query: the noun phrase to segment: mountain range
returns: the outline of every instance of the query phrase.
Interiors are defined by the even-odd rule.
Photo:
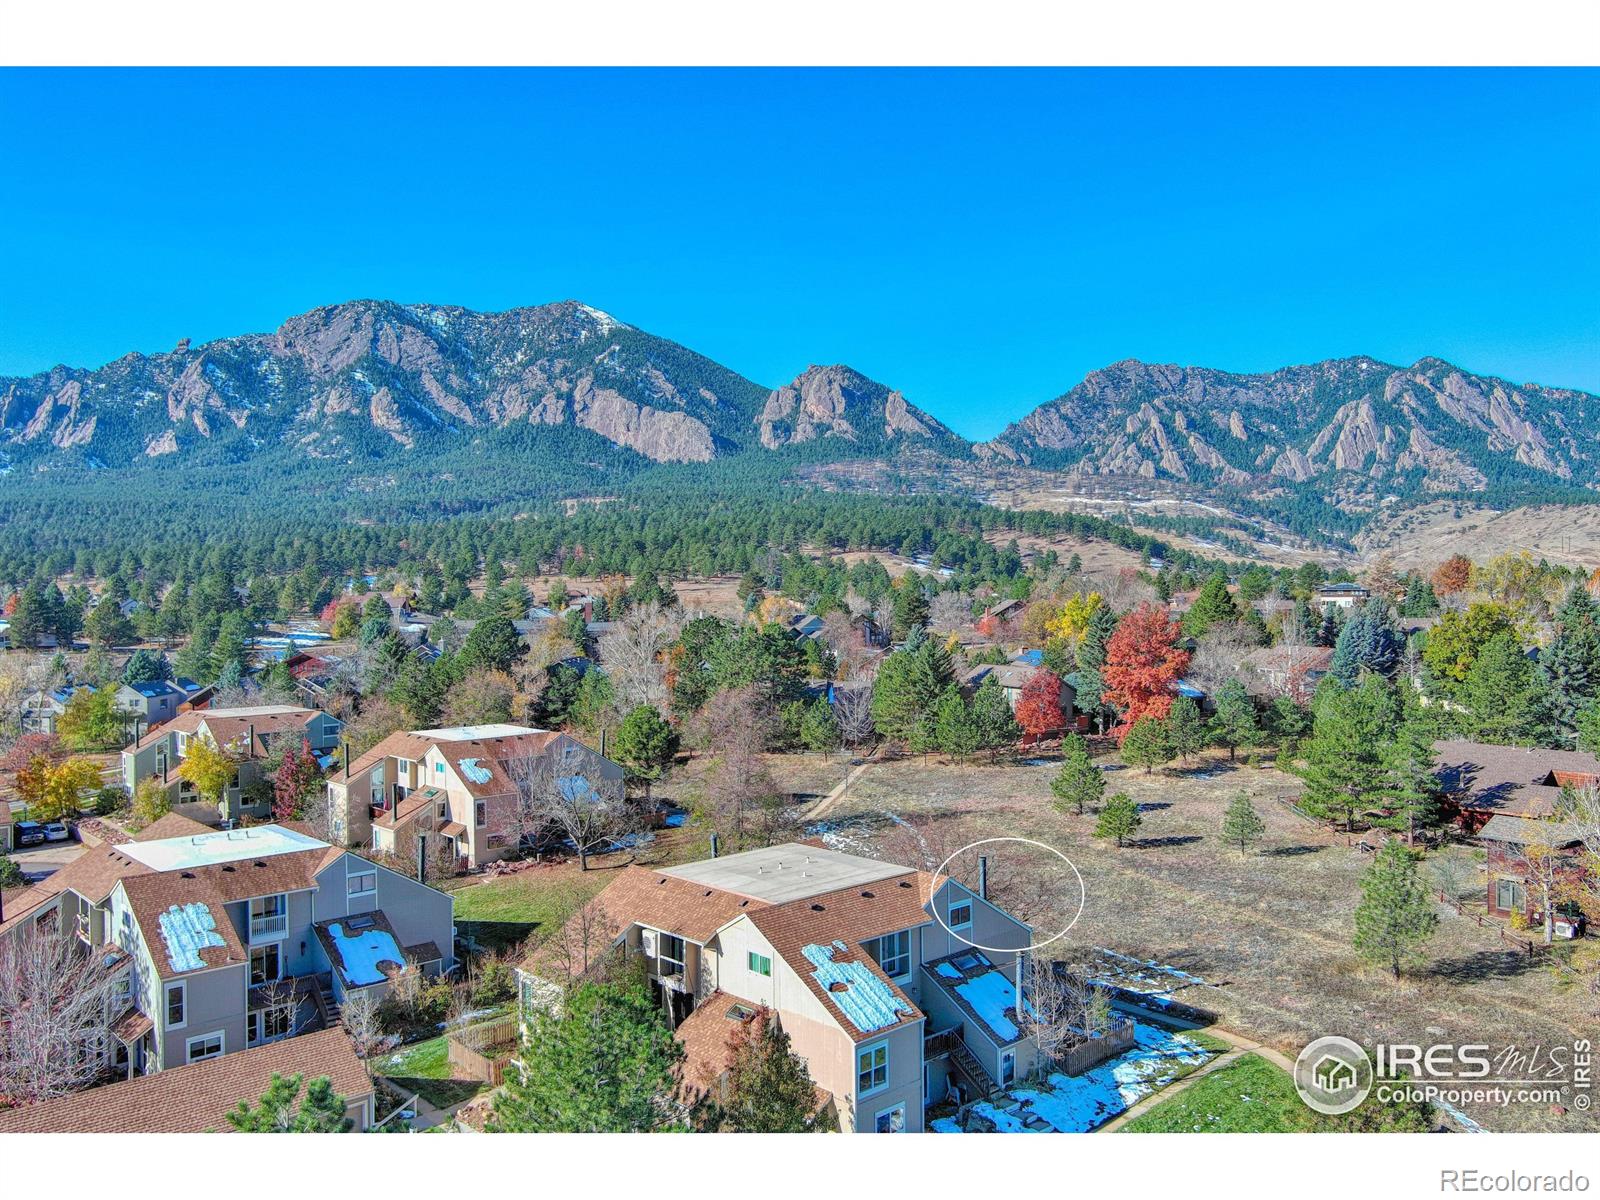
[[[134,472],[180,464],[197,469],[245,464],[270,455],[329,473],[451,456],[516,462],[551,454],[604,459],[572,477],[578,493],[604,474],[745,456],[786,456],[800,460],[946,458],[976,465],[1172,483],[1272,510],[1309,496],[1346,512],[1443,495],[1532,492],[1583,495],[1600,489],[1600,398],[1580,391],[1508,383],[1429,358],[1403,368],[1356,356],[1254,375],[1125,360],[1096,372],[987,442],[971,444],[895,390],[842,365],[814,366],[780,388],[765,387],[693,351],[574,301],[486,314],[449,306],[357,300],[292,317],[271,333],[242,335],[156,354],[131,353],[98,369],[59,368],[26,378],[0,378],[0,470],[16,480],[87,468]]]

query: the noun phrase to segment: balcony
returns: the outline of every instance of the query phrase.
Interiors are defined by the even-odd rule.
[[[287,928],[287,913],[275,915],[252,916],[250,923],[250,937],[252,941],[275,937],[286,932]]]

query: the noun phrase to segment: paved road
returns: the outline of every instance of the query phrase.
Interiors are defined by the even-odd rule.
[[[12,860],[24,871],[30,884],[39,882],[57,870],[75,860],[85,852],[86,847],[77,841],[64,841],[17,849],[11,853]]]

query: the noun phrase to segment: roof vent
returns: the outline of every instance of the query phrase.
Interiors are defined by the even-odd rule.
[[[849,985],[846,981],[839,980],[829,984],[829,991],[832,993],[843,993],[849,990]]]
[[[901,888],[906,889],[910,889],[912,886],[911,882],[906,880],[901,880],[898,885]]]
[[[874,898],[875,894],[869,890],[865,890],[860,893],[863,898],[870,899]]]
[[[711,889],[707,889],[704,893],[704,897],[708,897],[712,896],[713,892]]]
[[[746,899],[740,901],[739,906],[742,908],[748,905],[749,901]]]
[[[233,873],[235,870],[234,866],[230,864],[222,866],[222,870],[227,873]]]
[[[825,911],[825,907],[822,904],[814,903],[810,906],[812,911],[817,912],[821,912]]]
[[[187,879],[194,879],[195,875],[191,872],[185,871],[180,873],[180,878]]]

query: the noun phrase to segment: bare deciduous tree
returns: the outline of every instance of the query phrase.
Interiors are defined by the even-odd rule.
[[[341,1020],[352,1041],[357,1056],[364,1059],[388,1050],[398,1039],[385,1033],[379,1016],[380,1002],[375,987],[350,990],[341,1008]]]
[[[705,775],[705,799],[719,830],[739,844],[752,834],[764,843],[770,842],[782,824],[784,798],[761,756],[776,727],[776,719],[769,702],[754,686],[720,691],[712,696],[696,718],[696,732],[715,760]]]
[[[1051,1064],[1059,1063],[1069,1050],[1108,1031],[1111,1021],[1110,995],[1060,961],[1032,961],[1031,955],[1022,970],[1027,1003],[1019,1016],[1025,1032],[1037,1042],[1042,1057]]]
[[[600,660],[613,687],[614,702],[621,716],[639,705],[651,705],[662,711],[668,707],[668,694],[665,686],[662,655],[681,633],[683,615],[680,609],[665,610],[656,600],[633,606],[618,622],[615,629],[601,637],[599,644]]]
[[[114,1011],[117,981],[126,973],[108,965],[105,952],[86,952],[76,937],[29,922],[0,940],[0,1093],[32,1103],[69,1093],[90,1085],[103,1072],[111,1046],[110,1023],[122,1014]]]
[[[598,785],[579,770],[569,771],[546,754],[511,760],[503,765],[515,788],[511,818],[519,841],[526,835],[548,829],[558,832],[578,851],[581,870],[588,870],[588,857],[642,827],[644,814],[638,805],[630,803],[625,790],[602,782]]]
[[[970,624],[972,620],[970,597],[958,591],[944,591],[935,596],[929,604],[929,627],[936,632],[950,632]]]
[[[842,741],[853,750],[859,750],[860,746],[872,737],[875,729],[871,711],[871,685],[869,681],[854,679],[836,685],[834,692],[834,711]]]

